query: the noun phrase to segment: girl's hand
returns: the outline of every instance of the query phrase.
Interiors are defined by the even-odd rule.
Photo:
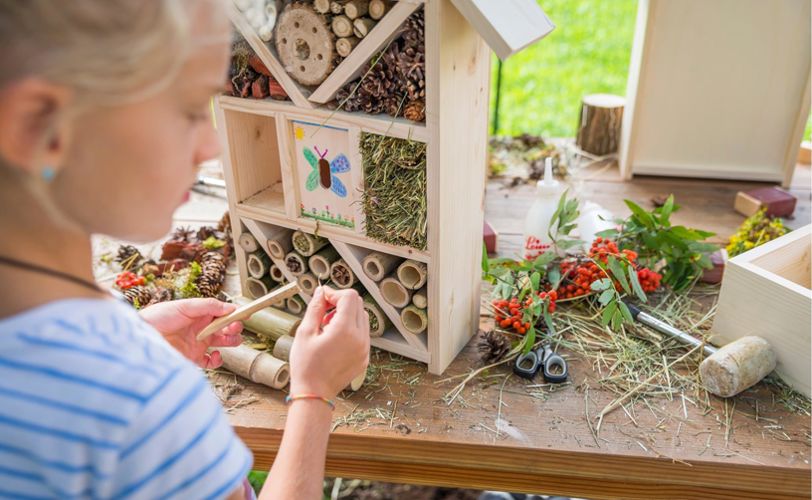
[[[291,378],[290,389],[291,394],[314,394],[331,399],[348,386],[353,379],[365,370],[369,360],[370,339],[369,334],[369,316],[363,308],[363,300],[355,290],[335,290],[324,286],[317,288],[309,304],[305,315],[297,331],[290,355]],[[334,313],[327,315],[329,309],[335,307]],[[325,326],[322,321],[328,321]]]
[[[201,341],[196,341],[196,335],[216,318],[232,312],[236,309],[236,305],[219,301],[213,298],[193,298],[154,304],[145,308],[140,311],[141,317],[161,334],[177,350],[184,356],[204,369],[213,369],[223,365],[219,351],[207,352],[210,347],[231,347],[240,345],[242,341],[241,333],[242,325],[239,321],[230,324],[218,332]]]

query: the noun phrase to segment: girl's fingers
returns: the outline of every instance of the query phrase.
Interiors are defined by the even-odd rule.
[[[223,365],[222,358],[220,352],[215,350],[208,353],[204,353],[203,356],[202,368],[207,369],[214,369],[218,368]]]
[[[242,335],[238,332],[232,334],[218,333],[211,336],[208,345],[212,347],[234,347],[239,346],[242,342]]]
[[[214,298],[197,298],[193,299],[187,299],[176,301],[178,312],[190,318],[206,317],[207,316],[219,317],[231,313],[237,308],[237,304],[228,303],[220,301]]]

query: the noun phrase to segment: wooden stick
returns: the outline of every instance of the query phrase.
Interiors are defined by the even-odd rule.
[[[256,279],[260,279],[269,274],[271,263],[270,257],[263,251],[259,251],[251,254],[248,256],[246,264],[247,269],[250,276]]]
[[[245,318],[279,300],[287,298],[294,295],[300,291],[298,284],[294,283],[290,283],[279,288],[249,303],[239,307],[231,313],[214,320],[197,335],[197,340],[200,341],[213,334],[231,323]]]
[[[380,282],[380,291],[385,301],[395,307],[402,308],[408,305],[411,301],[412,291],[407,289],[395,276],[389,276]]]
[[[297,281],[301,290],[305,293],[312,296],[319,284],[317,279],[315,275],[309,272],[303,274],[299,276]]]
[[[256,383],[262,384],[275,389],[282,389],[289,383],[290,375],[288,363],[278,359],[265,352],[256,350],[244,345],[235,347],[218,349],[223,359],[223,366],[236,374]]]
[[[255,333],[264,339],[273,340],[285,335],[294,335],[301,321],[299,317],[277,309],[276,310],[276,306],[262,309],[256,312],[248,318],[242,320],[244,327],[248,330]],[[233,302],[239,305],[248,305],[251,301],[244,297],[236,297]],[[287,299],[281,299],[283,304]]]
[[[310,271],[318,278],[322,280],[327,280],[330,276],[330,265],[339,259],[339,253],[331,246],[321,250],[309,258],[308,263]]]
[[[320,13],[323,14],[330,12],[330,4],[331,4],[330,0],[314,0],[313,5],[315,10]]]
[[[301,231],[295,231],[291,237],[293,248],[304,257],[310,257],[322,248],[326,246],[329,242],[326,238],[319,237],[308,234]]]
[[[277,236],[267,240],[266,245],[271,256],[280,260],[284,259],[287,253],[291,251],[292,246],[291,238],[292,230],[286,229],[282,229]]]
[[[387,0],[370,0],[368,8],[369,15],[372,19],[376,20],[380,20],[385,14],[389,9],[391,3]]]
[[[366,275],[375,282],[378,282],[391,273],[401,262],[401,258],[393,255],[374,252],[366,256],[362,261],[362,267]]]
[[[275,343],[273,349],[273,356],[277,358],[286,362],[290,360],[290,352],[292,348],[294,340],[294,337],[287,335],[279,338]]]
[[[412,303],[417,307],[421,309],[427,308],[427,291],[425,286],[420,289],[413,294],[412,299]]]
[[[337,15],[333,17],[331,27],[335,35],[342,38],[351,36],[353,33],[353,25],[349,18],[343,15]]]
[[[368,18],[359,18],[354,20],[352,24],[353,28],[352,32],[356,37],[361,38],[365,37],[374,27],[377,23],[373,20]]]
[[[305,310],[306,306],[302,298],[297,296],[295,297],[291,297],[286,300],[285,306],[290,313],[296,315],[301,315]]]
[[[405,329],[414,334],[419,334],[425,331],[428,325],[428,318],[426,310],[418,308],[413,305],[409,305],[401,311],[401,319]]]
[[[246,279],[246,288],[245,292],[253,299],[256,299],[268,294],[270,290],[274,288],[274,283],[269,276],[265,276],[259,279],[250,277]]]
[[[350,19],[354,19],[358,18],[367,14],[369,4],[369,0],[349,0],[344,6],[344,12],[346,16]]]
[[[287,253],[285,259],[285,263],[288,269],[292,275],[297,277],[301,275],[308,271],[307,261],[301,255],[294,251]]]
[[[414,290],[419,289],[426,284],[427,276],[427,267],[425,263],[412,260],[406,260],[397,268],[397,277],[405,287]]]
[[[357,282],[357,278],[348,264],[343,259],[339,259],[332,264],[330,270],[330,277],[335,286],[341,289],[347,289],[352,287]]]
[[[336,41],[336,51],[341,57],[345,57],[349,56],[352,51],[355,47],[361,40],[354,36],[350,36],[348,37],[338,38]]]
[[[367,312],[369,316],[370,337],[375,338],[380,337],[384,334],[386,330],[392,326],[391,322],[389,319],[380,307],[369,294],[365,294],[364,299],[363,307]]]
[[[249,232],[243,232],[240,236],[238,241],[240,246],[245,252],[249,253],[253,253],[259,250],[259,245],[255,237]]]

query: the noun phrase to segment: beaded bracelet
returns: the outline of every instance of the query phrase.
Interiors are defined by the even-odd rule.
[[[302,394],[300,395],[290,395],[286,396],[285,401],[287,405],[296,400],[319,400],[325,402],[333,410],[335,410],[335,405],[334,401],[328,399],[318,395],[312,394]]]

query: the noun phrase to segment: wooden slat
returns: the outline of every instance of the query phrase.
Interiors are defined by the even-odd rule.
[[[309,97],[310,102],[323,104],[332,100],[343,85],[359,76],[365,63],[369,60],[383,47],[399,35],[399,28],[410,15],[422,5],[422,1],[412,0],[398,0],[388,13],[378,22],[370,33],[362,39],[349,55],[332,72]]]

